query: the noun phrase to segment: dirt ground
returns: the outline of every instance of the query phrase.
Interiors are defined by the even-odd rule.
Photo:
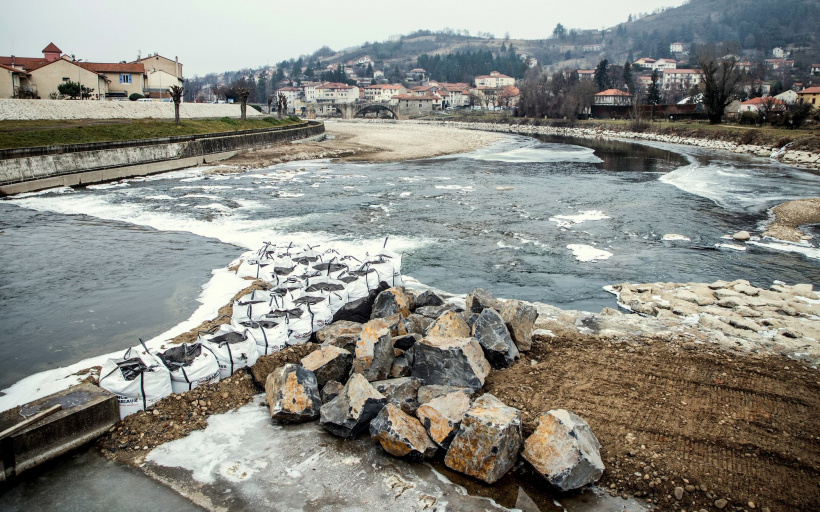
[[[820,373],[781,356],[737,355],[707,348],[684,349],[675,342],[617,343],[590,337],[562,336],[540,339],[526,356],[511,368],[491,373],[483,389],[522,411],[525,435],[532,433],[538,414],[557,408],[569,409],[587,420],[602,445],[602,458],[607,468],[599,484],[614,495],[627,494],[642,498],[662,510],[714,510],[715,500],[728,500],[727,510],[747,510],[767,507],[771,510],[820,510]],[[552,495],[543,492],[544,485],[529,479],[527,467],[515,471],[492,488],[473,484],[469,491],[493,496],[502,503],[514,501],[511,496],[520,484],[546,511],[552,508]],[[686,489],[680,502],[674,498],[675,486]]]

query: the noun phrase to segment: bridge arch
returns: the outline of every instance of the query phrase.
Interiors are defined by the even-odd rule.
[[[386,112],[394,119],[398,119],[397,113],[392,109],[384,105],[378,104],[373,104],[369,105],[366,105],[360,108],[355,112],[354,117],[365,117],[369,114],[373,113],[377,117]]]

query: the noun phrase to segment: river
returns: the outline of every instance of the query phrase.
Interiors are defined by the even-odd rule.
[[[76,189],[58,189],[6,199],[0,202],[0,323],[0,390],[29,374],[131,346],[141,337],[151,338],[188,318],[196,307],[196,298],[213,271],[267,240],[377,249],[388,235],[388,248],[404,253],[403,273],[427,285],[458,294],[480,285],[500,297],[546,302],[565,308],[592,311],[617,305],[603,286],[621,282],[749,280],[756,286],[770,286],[774,280],[820,284],[820,261],[800,254],[735,243],[720,237],[742,230],[759,231],[769,208],[783,201],[819,195],[820,177],[763,159],[679,146],[508,136],[499,143],[472,153],[424,160],[371,164],[320,161],[294,162],[237,174],[218,174],[219,168],[198,168]],[[663,240],[666,234],[680,234],[689,240]]]

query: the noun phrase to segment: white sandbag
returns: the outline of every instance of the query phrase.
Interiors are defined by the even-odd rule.
[[[332,323],[333,319],[333,314],[330,307],[329,298],[319,294],[308,295],[306,293],[294,301],[295,305],[306,310],[311,319],[311,331],[315,332]]]
[[[401,266],[402,258],[401,254],[390,251],[384,250],[368,260],[370,267],[376,269],[379,274],[380,280],[386,282],[391,286],[400,286],[404,283],[401,277]]]
[[[153,355],[139,347],[128,348],[121,358],[108,360],[103,364],[100,375],[99,386],[117,395],[121,420],[129,415],[148,408],[161,399],[171,394],[172,388],[170,373],[166,367]]]
[[[172,389],[174,393],[183,393],[205,384],[220,382],[220,376],[219,364],[214,354],[202,347],[201,343],[183,344],[155,354],[164,364],[168,369],[170,373]]]
[[[247,334],[254,339],[259,356],[272,354],[280,351],[288,346],[288,324],[286,318],[277,323],[270,319],[266,321],[253,323],[246,329]]]
[[[346,273],[337,279],[345,284],[348,295],[348,300],[351,301],[357,300],[368,296],[369,291],[366,278],[353,275]]]
[[[344,263],[337,261],[337,257],[329,261],[315,264],[310,267],[314,272],[314,277],[329,277],[335,279],[347,272],[349,270],[348,266]]]
[[[346,304],[350,300],[348,291],[344,282],[330,277],[316,277],[309,279],[306,283],[305,292],[312,295],[321,294],[329,299],[330,310],[333,315]]]
[[[255,340],[243,332],[238,332],[228,325],[222,325],[213,333],[206,333],[200,335],[200,341],[206,349],[210,350],[216,357],[219,365],[220,373],[222,379],[229,377],[238,369],[255,364],[258,357]]]

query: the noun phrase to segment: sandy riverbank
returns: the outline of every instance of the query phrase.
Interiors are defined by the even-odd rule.
[[[291,161],[328,158],[349,161],[372,162],[389,162],[436,157],[443,155],[469,152],[489,145],[501,139],[503,135],[495,133],[446,127],[403,123],[380,124],[339,121],[330,121],[325,124],[327,140],[303,142],[244,152],[222,163],[249,168],[260,168]]]
[[[800,226],[820,223],[820,198],[810,198],[786,202],[779,205],[772,209],[775,219],[768,227],[764,235],[782,240],[798,242],[806,235],[798,229]]]

